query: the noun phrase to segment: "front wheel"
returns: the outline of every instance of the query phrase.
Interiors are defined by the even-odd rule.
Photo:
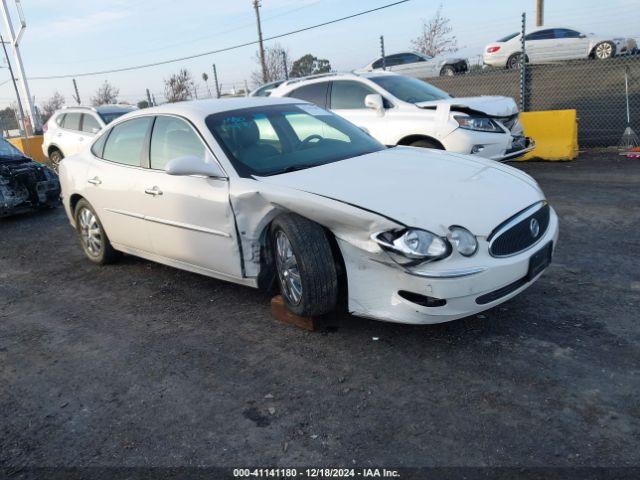
[[[282,295],[289,310],[300,316],[313,316],[325,314],[335,309],[338,297],[338,279],[336,266],[327,234],[321,226],[296,214],[285,214],[274,220],[271,231],[275,266]]]
[[[601,42],[594,47],[594,56],[596,59],[603,60],[608,59],[613,57],[615,53],[615,45],[610,42]]]

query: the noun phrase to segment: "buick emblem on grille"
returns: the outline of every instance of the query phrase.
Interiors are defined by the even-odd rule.
[[[536,218],[532,218],[529,225],[529,229],[533,238],[537,237],[540,231],[540,226],[538,221]]]

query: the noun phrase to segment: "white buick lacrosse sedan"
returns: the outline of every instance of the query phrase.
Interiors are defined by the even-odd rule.
[[[63,159],[60,169],[64,206],[88,259],[98,264],[108,264],[123,252],[194,272],[257,288],[271,288],[277,280],[289,310],[300,315],[322,315],[344,305],[355,315],[406,323],[439,323],[483,311],[517,295],[533,283],[549,265],[558,235],[558,218],[534,179],[516,169],[482,158],[411,147],[387,148],[351,123],[312,104],[293,99],[245,98],[177,103],[129,113],[108,126],[83,153]]]

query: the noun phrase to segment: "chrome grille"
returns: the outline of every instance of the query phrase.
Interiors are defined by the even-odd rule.
[[[535,204],[520,212],[496,227],[489,237],[489,251],[492,256],[497,257],[502,257],[514,255],[529,248],[538,242],[544,235],[548,227],[550,219],[550,208],[546,201]]]

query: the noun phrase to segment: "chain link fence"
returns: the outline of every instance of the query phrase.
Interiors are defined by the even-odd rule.
[[[627,124],[627,105],[625,89],[625,73],[628,81],[628,94],[631,126],[636,132],[640,131],[640,55],[627,55],[605,60],[578,60],[552,64],[527,65],[525,79],[525,110],[532,111],[566,109],[576,109],[579,123],[579,146],[584,147],[603,147],[618,146]],[[514,98],[520,106],[522,101],[520,84],[521,78],[519,69],[477,68],[462,76],[425,78],[424,80],[455,96],[502,95]]]

